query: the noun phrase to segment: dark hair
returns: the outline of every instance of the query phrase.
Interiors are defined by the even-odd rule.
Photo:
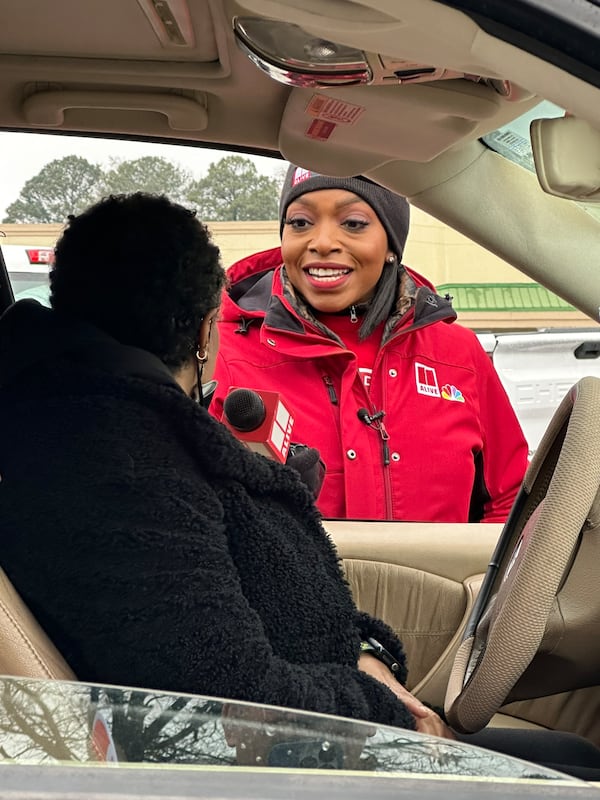
[[[165,196],[139,192],[128,195],[110,195],[77,216],[72,217],[56,245],[54,265],[50,273],[50,303],[55,310],[91,323],[124,344],[144,349],[156,355],[169,367],[176,368],[188,361],[197,348],[197,336],[203,317],[219,305],[225,274],[220,262],[220,253],[205,225],[196,217],[195,212],[171,201]]]

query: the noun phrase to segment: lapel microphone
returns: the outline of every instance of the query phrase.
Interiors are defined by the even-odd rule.
[[[360,408],[357,412],[358,418],[363,422],[368,425],[370,425],[384,417],[385,413],[384,411],[377,411],[371,416],[366,408]]]

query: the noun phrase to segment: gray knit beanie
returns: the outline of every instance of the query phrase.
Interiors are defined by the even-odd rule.
[[[298,197],[309,192],[325,189],[343,189],[354,193],[367,202],[374,210],[387,233],[389,245],[400,263],[409,228],[410,209],[406,199],[363,177],[338,178],[325,176],[294,165],[289,166],[280,197],[279,213],[280,217],[280,234],[283,230],[284,220],[288,205]]]

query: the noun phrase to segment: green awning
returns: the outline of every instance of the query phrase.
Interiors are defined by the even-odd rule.
[[[470,284],[444,284],[437,287],[438,294],[443,295],[449,294],[453,299],[452,304],[456,312],[520,312],[549,312],[576,311],[574,307],[544,287],[536,283],[472,283]]]

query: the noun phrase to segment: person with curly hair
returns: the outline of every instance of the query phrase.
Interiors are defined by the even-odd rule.
[[[17,301],[0,320],[0,474],[2,567],[80,680],[211,695],[335,714],[452,736],[439,717],[404,689],[406,669],[402,644],[386,624],[357,611],[309,491],[297,471],[251,452],[201,406],[201,380],[210,380],[216,340],[210,338],[224,280],[218,249],[195,214],[162,196],[139,194],[109,197],[70,220],[56,247],[51,277],[51,309],[30,300]],[[397,664],[395,673],[360,644],[374,636]]]
[[[211,241],[209,233],[192,212],[172,203],[165,197],[139,194],[112,196],[77,217],[70,216],[68,226],[55,247],[54,266],[50,273],[50,303],[55,312],[86,322],[105,332],[122,344],[152,353],[178,377],[189,395],[197,392],[198,371],[210,354],[209,341],[219,301],[219,292],[225,281],[218,249]]]

